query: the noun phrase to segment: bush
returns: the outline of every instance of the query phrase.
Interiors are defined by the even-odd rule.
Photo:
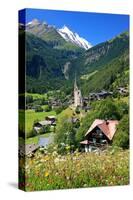
[[[76,142],[75,138],[76,132],[75,128],[74,128],[72,123],[70,122],[69,121],[67,117],[63,117],[58,124],[56,130],[55,138],[54,140],[56,145],[57,143],[58,148],[60,151],[60,153],[64,153],[66,150],[66,145],[69,145],[70,147],[71,150],[71,146],[73,146],[74,145],[76,149]]]
[[[124,115],[124,116],[121,120],[118,126],[118,129],[114,138],[113,142],[113,146],[117,146],[122,148],[124,149],[128,149],[129,147],[129,117],[128,115]]]
[[[43,112],[43,108],[41,106],[37,106],[35,109],[35,112]]]
[[[86,117],[82,119],[81,124],[76,134],[76,140],[79,145],[80,140],[81,141],[84,140],[85,134],[91,125],[92,123],[96,118],[95,112],[94,111],[90,111],[86,116]]]
[[[112,100],[114,99],[107,99],[105,100],[104,100],[100,102],[97,104],[96,105],[94,109],[96,113],[97,117],[97,118],[104,119],[114,119],[119,120],[121,119],[121,115],[120,110],[118,106],[115,101]]]
[[[45,112],[50,112],[52,109],[53,108],[49,105],[46,105],[45,108]]]
[[[54,109],[56,110],[55,111],[57,115],[63,111],[64,110],[63,107],[58,107]]]
[[[61,113],[61,112],[67,108],[66,106],[62,106],[55,108],[55,111],[57,115]]]

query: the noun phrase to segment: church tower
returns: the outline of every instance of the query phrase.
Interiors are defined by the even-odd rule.
[[[83,105],[82,97],[81,92],[78,88],[76,79],[76,75],[75,77],[74,86],[74,106],[77,107],[77,106],[82,107]]]

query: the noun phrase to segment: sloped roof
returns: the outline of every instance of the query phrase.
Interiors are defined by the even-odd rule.
[[[51,125],[51,122],[50,122],[46,120],[42,121],[40,121],[35,124],[39,124],[43,126],[47,125]]]
[[[57,117],[55,116],[48,116],[46,118],[52,119]]]
[[[96,119],[92,124],[89,129],[85,135],[86,137],[95,127],[99,127],[100,130],[107,136],[109,140],[113,140],[112,139],[116,131],[116,124],[117,126],[119,122],[116,120],[107,120],[107,121],[99,119]]]

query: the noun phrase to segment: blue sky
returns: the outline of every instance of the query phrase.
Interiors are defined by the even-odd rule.
[[[129,30],[129,16],[127,15],[113,14],[90,13],[84,12],[61,11],[51,10],[31,9],[27,9],[26,12],[26,23],[36,18],[40,21],[46,21],[46,22],[51,25],[55,25],[57,28],[61,28],[64,24],[65,25],[73,31],[78,33],[81,37],[83,37],[87,40],[92,44],[95,45],[99,43],[103,42],[112,38],[121,32]],[[24,14],[21,13],[21,18],[20,22],[24,22]]]

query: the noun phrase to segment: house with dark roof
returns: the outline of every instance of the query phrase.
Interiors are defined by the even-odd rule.
[[[119,122],[116,120],[106,120],[96,119],[92,124],[88,130],[85,135],[85,140],[80,142],[81,145],[85,148],[85,152],[90,152],[92,151],[103,147],[103,148],[109,144],[111,144],[111,143],[116,132],[117,126]]]
[[[41,121],[34,123],[33,128],[36,132],[36,133],[40,133],[40,131],[45,133],[47,129],[47,128],[51,126],[51,121],[46,120],[42,120],[44,121]]]
[[[99,92],[90,93],[89,96],[89,100],[91,101],[95,100],[99,100],[104,99],[114,94],[113,93],[113,92],[103,90]]]
[[[56,121],[56,116],[47,116],[44,118],[48,121],[52,121],[50,122],[53,123]]]

